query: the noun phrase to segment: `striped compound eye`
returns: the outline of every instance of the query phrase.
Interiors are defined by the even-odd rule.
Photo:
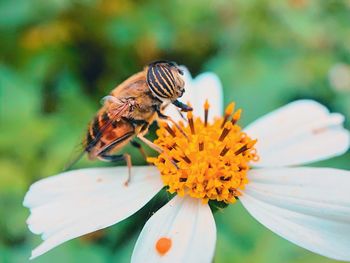
[[[184,87],[179,87],[178,80],[179,77],[178,74],[182,75],[176,65],[171,63],[165,62],[156,62],[148,65],[147,78],[147,82],[149,87],[155,96],[161,99],[176,99],[179,95],[178,89],[182,89]]]

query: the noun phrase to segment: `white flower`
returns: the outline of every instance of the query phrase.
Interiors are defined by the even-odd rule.
[[[308,100],[300,100],[289,104],[259,119],[247,127],[244,132],[258,141],[255,147],[261,160],[249,164],[258,168],[247,171],[249,182],[245,184],[245,188],[236,195],[251,215],[264,225],[279,235],[296,244],[316,253],[339,260],[350,260],[350,172],[338,169],[297,167],[290,168],[282,166],[300,165],[329,158],[342,154],[349,148],[350,140],[349,132],[342,127],[344,117],[338,113],[331,114],[325,107],[314,101]],[[153,166],[133,167],[133,175],[131,183],[126,187],[123,183],[127,174],[127,167],[85,169],[71,171],[42,180],[32,185],[25,197],[24,205],[32,210],[27,222],[31,231],[42,236],[43,243],[33,251],[32,258],[39,256],[62,243],[77,237],[117,223],[133,214],[141,208],[163,187],[166,176]],[[186,195],[184,197],[176,196],[149,219],[139,236],[132,255],[132,262],[179,262],[211,262],[214,254],[216,239],[216,229],[214,219],[208,204],[197,198]],[[223,106],[221,83],[213,73],[204,73],[192,81],[187,71],[186,94],[183,101],[191,101],[197,116],[207,96],[211,105],[209,120],[221,114]],[[190,153],[191,149],[183,149],[185,156]],[[175,110],[172,116],[181,116]],[[222,156],[231,157],[225,152]]]

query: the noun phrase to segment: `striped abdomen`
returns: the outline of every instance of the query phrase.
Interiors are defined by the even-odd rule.
[[[120,119],[117,121],[111,121],[109,116],[107,112],[102,112],[95,117],[91,123],[88,130],[87,134],[85,147],[85,151],[89,153],[89,158],[92,159],[96,158],[99,155],[120,150],[123,146],[129,142],[135,133],[135,128],[129,120],[125,119]]]
[[[103,134],[107,128],[105,128],[105,126],[110,120],[109,116],[107,112],[102,112],[101,114],[97,114],[90,124],[87,132],[85,144],[85,150],[88,152],[99,142]]]
[[[176,81],[171,69],[172,65],[168,63],[153,63],[148,66],[147,75],[147,83],[152,92],[159,98],[169,99],[177,97],[177,90],[176,92],[177,86]]]

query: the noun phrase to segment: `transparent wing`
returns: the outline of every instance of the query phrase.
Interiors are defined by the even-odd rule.
[[[134,99],[132,98],[124,99],[120,99],[109,95],[103,98],[104,104],[108,118],[105,122],[100,128],[94,139],[84,148],[87,149],[96,143],[101,137],[106,130],[108,128],[114,123],[112,122],[118,121],[123,117],[129,117],[133,107],[134,103]]]
[[[119,120],[123,117],[128,117],[132,108],[133,103],[133,99],[128,99],[122,100],[115,97],[109,95],[109,96],[104,97],[101,101],[106,108],[106,113],[108,114],[109,118],[103,125],[94,139],[88,144],[84,146],[84,144],[80,144],[76,149],[79,148],[79,152],[75,151],[74,153],[63,169],[64,172],[68,170],[83,157],[87,149],[91,148],[100,139],[103,134],[114,122]]]

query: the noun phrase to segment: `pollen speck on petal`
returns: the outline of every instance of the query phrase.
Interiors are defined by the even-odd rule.
[[[166,237],[161,237],[163,238],[158,239],[155,246],[156,249],[159,254],[162,255],[166,254],[170,249],[172,244],[172,240],[171,239]]]

